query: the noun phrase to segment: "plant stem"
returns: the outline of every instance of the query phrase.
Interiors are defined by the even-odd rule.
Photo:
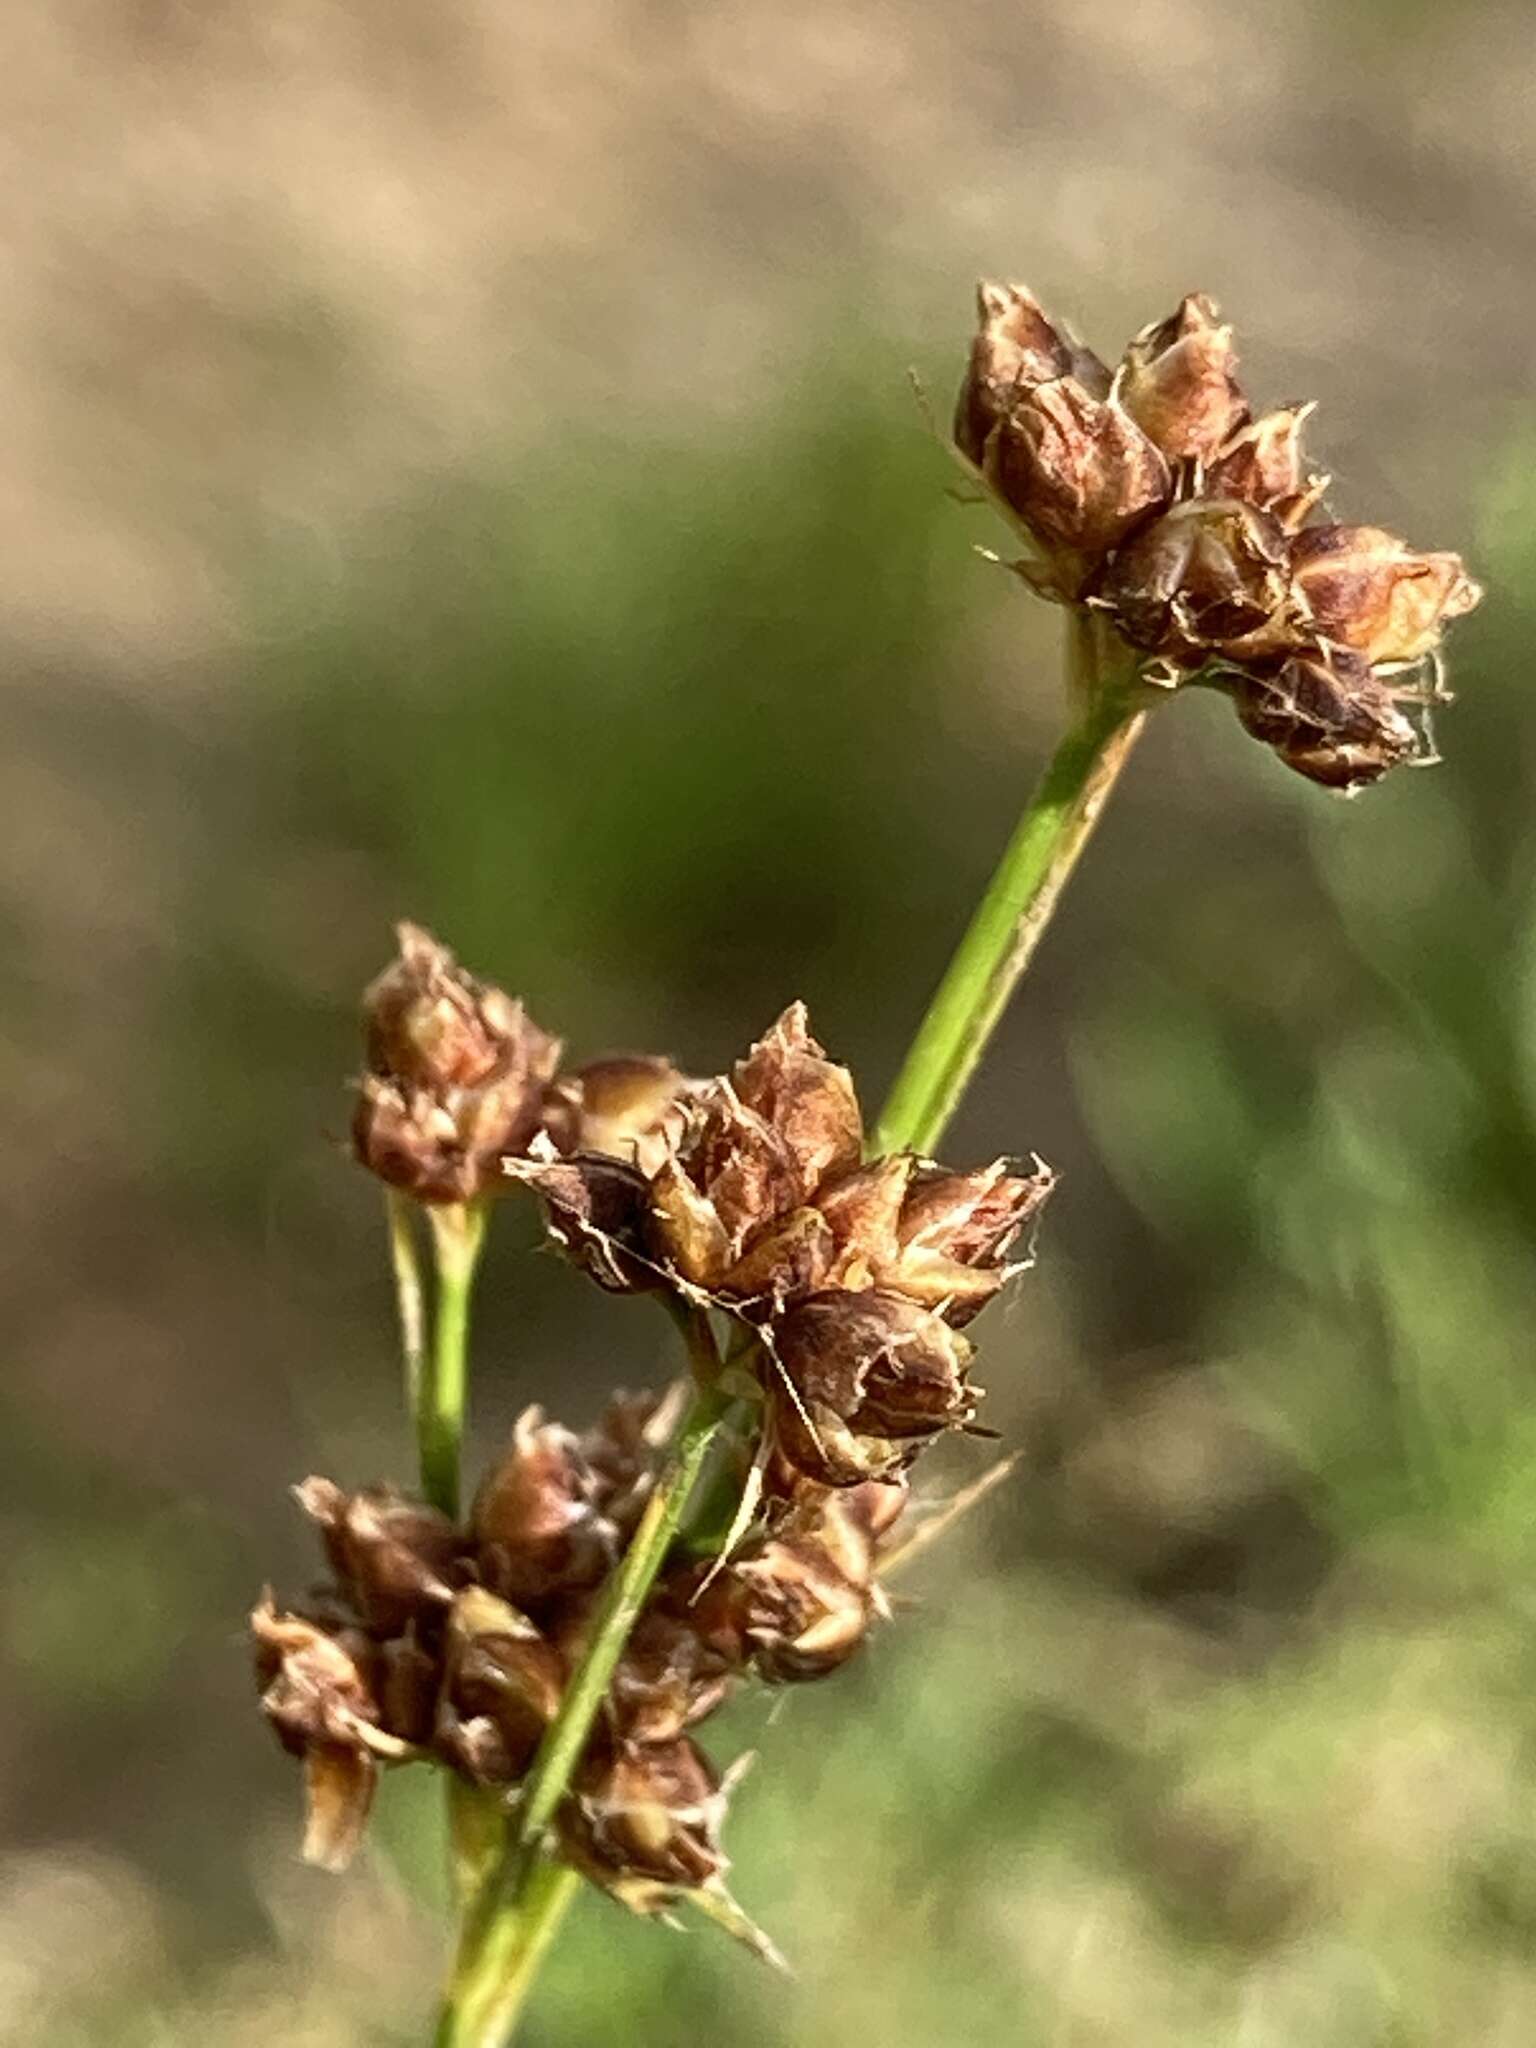
[[[1068,679],[1074,719],[1029,803],[922,1023],[873,1137],[873,1150],[932,1149],[951,1118],[1141,730],[1145,715],[1133,685],[1107,653],[1107,638],[1091,615],[1076,612],[1070,620]],[[545,1836],[570,1785],[619,1657],[678,1528],[732,1401],[717,1385],[722,1364],[704,1312],[686,1308],[679,1317],[689,1344],[697,1391],[623,1561],[608,1584],[588,1648],[534,1762],[518,1813],[517,1833],[464,1925],[459,1954],[436,2036],[437,2048],[501,2048],[511,2037],[536,1974],[579,1881],[547,1851]]]
[[[1111,673],[1094,620],[1072,614],[1068,682],[1077,713],[1023,811],[1015,831],[931,1002],[885,1104],[870,1145],[875,1155],[904,1150],[931,1153],[952,1117],[1018,981],[1028,965],[1144,723],[1145,713],[1124,681]]]
[[[385,1188],[385,1206],[400,1333],[404,1384],[408,1411],[414,1419],[420,1402],[425,1348],[425,1304],[415,1238],[414,1203],[397,1189]]]
[[[675,1437],[667,1466],[654,1487],[625,1556],[607,1584],[589,1643],[535,1759],[518,1809],[516,1834],[465,1926],[457,1962],[436,2037],[438,2048],[495,2048],[510,2037],[539,1964],[574,1893],[576,1878],[552,1860],[543,1843],[581,1757],[619,1657],[672,1542],[731,1402],[713,1383],[719,1372],[719,1354],[703,1310],[688,1310],[685,1326],[699,1387]]]
[[[480,1943],[472,1958],[463,1956],[435,2034],[435,2048],[489,2048],[510,2041],[545,1956],[583,1881],[578,1872],[541,1851],[533,1860],[516,1903],[505,1907],[483,1927]]]
[[[436,1260],[437,1288],[431,1357],[422,1361],[415,1409],[422,1488],[430,1503],[456,1519],[459,1508],[459,1471],[464,1422],[467,1344],[471,1290],[485,1231],[486,1209],[482,1203],[433,1206],[429,1211]]]

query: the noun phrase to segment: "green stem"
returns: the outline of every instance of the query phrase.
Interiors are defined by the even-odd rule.
[[[431,1359],[422,1359],[415,1411],[422,1487],[427,1500],[455,1519],[459,1510],[459,1480],[465,1404],[467,1344],[471,1290],[485,1232],[486,1210],[482,1203],[433,1206],[429,1211],[436,1261],[437,1287]]]
[[[541,1965],[582,1882],[578,1872],[541,1851],[532,1865],[515,1906],[506,1907],[486,1926],[471,1965],[462,1962],[441,2015],[435,2037],[435,2048],[488,2048],[511,2039]]]
[[[1077,613],[1070,622],[1069,683],[1075,718],[1027,806],[1002,861],[923,1020],[874,1135],[873,1150],[932,1150],[953,1113],[1020,976],[1030,960],[1145,719],[1138,693],[1109,655],[1107,637],[1090,614]],[[732,1402],[718,1385],[721,1361],[704,1313],[690,1309],[680,1316],[692,1356],[697,1392],[623,1561],[607,1587],[590,1643],[538,1753],[520,1806],[517,1833],[465,1923],[457,1962],[439,2023],[436,2048],[501,2048],[511,2038],[537,1971],[576,1889],[576,1877],[553,1860],[545,1838],[571,1782],[622,1651],[681,1521]]]
[[[920,1025],[874,1131],[870,1149],[876,1156],[901,1150],[931,1153],[955,1111],[1020,977],[1028,965],[1144,723],[1145,713],[1126,684],[1108,675],[1101,640],[1092,619],[1074,613],[1070,647],[1072,693],[1078,713],[1036,787]]]
[[[621,1654],[674,1537],[732,1402],[713,1383],[719,1372],[718,1350],[703,1311],[690,1310],[685,1326],[699,1387],[675,1437],[667,1465],[652,1492],[624,1557],[605,1590],[588,1645],[534,1761],[518,1808],[516,1836],[467,1921],[436,2037],[438,2048],[496,2048],[510,2037],[539,1964],[572,1897],[575,1880],[550,1857],[544,1841],[582,1755]]]
[[[408,1411],[414,1418],[420,1401],[425,1351],[425,1304],[415,1238],[414,1203],[397,1189],[385,1188],[386,1214],[400,1333],[404,1384]]]

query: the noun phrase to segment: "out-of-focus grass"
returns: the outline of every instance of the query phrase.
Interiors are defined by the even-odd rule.
[[[738,1890],[796,1962],[785,1985],[702,1931],[681,1938],[586,1901],[541,1988],[534,2042],[963,2043],[1515,2046],[1536,2033],[1531,1401],[1533,1101],[1531,742],[1523,675],[1536,495],[1514,455],[1494,458],[1477,557],[1496,594],[1460,639],[1444,766],[1341,806],[1284,777],[1217,706],[1175,706],[1158,725],[954,1141],[957,1154],[1036,1145],[1066,1173],[1033,1278],[980,1328],[992,1419],[1027,1450],[1019,1482],[921,1567],[871,1657],[831,1685],[738,1708],[709,1743],[761,1750],[732,1820]],[[586,1051],[638,1041],[714,1066],[797,993],[876,1094],[1031,774],[1050,720],[1051,623],[965,552],[974,534],[895,377],[875,388],[808,349],[804,373],[726,433],[561,431],[542,453],[399,506],[328,579],[300,548],[251,579],[256,672],[174,737],[118,714],[171,875],[173,940],[130,989],[131,1038],[99,1072],[133,1138],[96,1210],[61,1221],[60,1270],[112,1279],[99,1342],[126,1364],[176,1353],[152,1413],[112,1380],[92,1475],[90,1417],[39,1434],[13,1520],[12,1675],[43,1780],[0,1894],[0,2024],[52,2045],[418,2040],[436,1963],[430,1787],[392,1783],[367,1867],[341,1884],[292,1867],[297,1784],[258,1726],[245,1686],[238,1617],[266,1574],[299,1586],[311,1568],[280,1487],[315,1464],[360,1481],[403,1460],[373,1196],[317,1133],[341,1126],[353,999],[400,912],[426,920]],[[606,1384],[667,1369],[662,1334],[529,1250],[526,1216],[498,1230],[480,1321],[482,1439],[526,1397],[581,1420]]]

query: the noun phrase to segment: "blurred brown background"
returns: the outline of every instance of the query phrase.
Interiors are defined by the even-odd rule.
[[[899,1627],[838,1684],[736,1718],[761,1757],[733,1815],[738,1889],[795,1959],[795,1984],[589,1901],[548,1974],[530,2038],[544,2044],[1039,2042],[1045,2048],[1525,2043],[1536,2036],[1532,1332],[1536,1317],[1529,571],[1536,528],[1536,36],[1522,6],[953,6],[126,4],[15,7],[0,30],[5,745],[0,771],[6,1105],[0,2036],[67,2047],[421,2041],[439,1960],[427,1787],[394,1781],[366,1867],[338,1883],[296,1865],[297,1783],[253,1713],[241,1619],[264,1579],[297,1590],[313,1568],[284,1487],[313,1468],[356,1482],[406,1467],[376,1195],[340,1153],[358,993],[403,913],[427,922],[585,1054],[634,1043],[718,1067],[795,994],[876,1099],[1051,735],[1055,621],[970,550],[998,533],[960,507],[905,380],[910,364],[946,412],[980,271],[1022,277],[1106,353],[1196,287],[1222,301],[1260,400],[1313,396],[1336,508],[1466,552],[1491,594],[1455,643],[1445,765],[1341,806],[1289,778],[1212,702],[1160,718],[949,1148],[958,1159],[1035,1146],[1064,1173],[1035,1276],[982,1326],[991,1419],[1027,1451],[1021,1480],[917,1574]],[[476,1418],[482,1448],[528,1397],[586,1421],[605,1385],[666,1372],[664,1333],[531,1252],[532,1219],[508,1207],[482,1292]]]

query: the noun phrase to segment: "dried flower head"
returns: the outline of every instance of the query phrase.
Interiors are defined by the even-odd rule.
[[[346,1868],[361,1840],[382,1762],[403,1761],[413,1753],[410,1745],[382,1728],[373,1647],[359,1630],[328,1630],[300,1615],[279,1613],[268,1594],[251,1613],[250,1622],[263,1710],[281,1745],[304,1762],[307,1820],[303,1849],[305,1860],[332,1871]]]
[[[522,1776],[559,1706],[565,1673],[559,1654],[524,1613],[483,1588],[470,1587],[459,1594],[452,1605],[445,1641],[444,1687],[438,1711],[436,1742],[440,1755],[474,1781],[489,1784],[510,1784]]]
[[[1187,295],[1173,315],[1146,328],[1129,344],[1116,378],[1116,394],[1125,409],[1164,456],[1172,463],[1211,461],[1248,417],[1248,406],[1235,377],[1237,360],[1230,326],[1221,322],[1215,305],[1206,295]]]
[[[467,1202],[502,1187],[501,1161],[523,1151],[540,1126],[546,1089],[558,1061],[560,1045],[530,1021],[520,1003],[461,970],[448,950],[417,926],[399,926],[399,956],[364,994],[367,1071],[359,1082],[352,1138],[359,1161],[383,1179],[425,1202]]]
[[[1371,666],[1413,664],[1432,652],[1438,643],[1444,622],[1471,611],[1482,595],[1455,553],[1419,553],[1391,533],[1375,527],[1328,524],[1302,530],[1292,544],[1292,581],[1316,636],[1361,654]]]
[[[789,1311],[772,1331],[774,1372],[766,1384],[778,1447],[797,1470],[826,1487],[851,1486],[900,1474],[934,1436],[971,1422],[980,1392],[967,1382],[971,1345],[937,1314],[890,1289],[815,1294]]]
[[[516,1420],[509,1443],[482,1480],[471,1511],[471,1530],[482,1580],[492,1591],[520,1605],[535,1604],[557,1593],[593,1586],[606,1572],[614,1552],[615,1532],[597,1508],[599,1483],[575,1436],[558,1424],[545,1422],[541,1408],[529,1407]]]
[[[331,1480],[313,1475],[293,1489],[296,1500],[322,1533],[326,1553],[343,1597],[368,1628],[389,1636],[413,1623],[438,1617],[451,1600],[465,1542],[449,1516],[390,1487],[370,1487],[349,1495]]]
[[[1419,735],[1399,706],[1389,686],[1375,676],[1366,658],[1342,648],[1323,647],[1312,653],[1295,656],[1272,673],[1241,674],[1230,680],[1230,693],[1239,718],[1247,732],[1271,747],[1283,763],[1317,784],[1348,794],[1376,781],[1392,767],[1421,754]]]
[[[1147,327],[1128,346],[1111,383],[1100,381],[1089,358],[1022,287],[986,286],[955,424],[956,446],[1011,513],[1027,527],[1048,558],[1014,565],[1033,589],[1071,604],[1092,607],[1111,624],[1128,651],[1127,674],[1149,685],[1220,679],[1246,727],[1309,779],[1349,792],[1402,761],[1434,757],[1403,711],[1390,674],[1437,657],[1443,626],[1476,605],[1480,593],[1455,554],[1418,552],[1377,527],[1313,523],[1329,480],[1308,467],[1301,443],[1311,404],[1291,404],[1253,418],[1239,381],[1233,333],[1205,294],[1188,294],[1171,317]]]
[[[704,1755],[687,1737],[656,1745],[600,1745],[590,1753],[558,1818],[557,1829],[562,1854],[594,1882],[637,1912],[656,1913],[681,1896],[720,1880],[726,1865],[719,1838],[726,1805],[722,1783]]]

